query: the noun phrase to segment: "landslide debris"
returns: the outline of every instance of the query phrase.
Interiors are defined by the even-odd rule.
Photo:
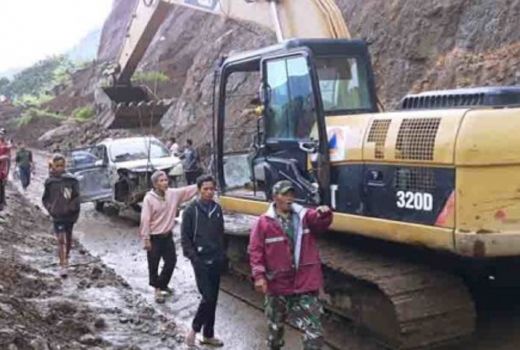
[[[39,208],[32,205],[10,186],[8,190],[7,209],[0,213],[0,314],[0,349],[16,350],[37,349],[175,349],[182,340],[173,321],[155,310],[129,288],[128,284],[102,263],[100,259],[92,256],[75,240],[67,279],[61,279],[57,274],[55,242],[48,219]]]

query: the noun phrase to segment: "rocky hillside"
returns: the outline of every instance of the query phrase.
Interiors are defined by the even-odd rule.
[[[371,44],[372,61],[375,69],[380,100],[390,109],[408,92],[426,89],[449,88],[474,85],[513,84],[520,82],[519,31],[517,21],[520,10],[520,0],[433,0],[429,1],[413,0],[337,0],[354,36],[368,40]],[[141,65],[142,70],[163,70],[170,78],[170,82],[161,87],[159,94],[165,97],[175,97],[177,101],[163,121],[166,134],[189,135],[196,140],[208,140],[211,112],[212,83],[214,62],[222,55],[232,52],[265,46],[274,42],[274,36],[263,28],[213,16],[187,9],[175,8],[156,37]],[[112,60],[118,52],[131,12],[137,0],[114,0],[113,10],[103,29],[98,56],[100,60]]]

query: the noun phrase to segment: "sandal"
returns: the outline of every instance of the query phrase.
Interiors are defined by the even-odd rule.
[[[224,345],[223,341],[215,337],[208,338],[204,337],[200,341],[200,343],[204,345],[208,345],[217,347],[221,347]]]
[[[173,295],[173,290],[171,288],[167,287],[165,288],[160,290],[160,293],[164,296],[169,296]]]
[[[165,302],[165,298],[164,297],[161,293],[160,291],[156,291],[155,296],[155,301],[156,303],[161,304]]]

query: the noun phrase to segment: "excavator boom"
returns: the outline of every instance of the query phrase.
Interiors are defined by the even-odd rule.
[[[120,70],[117,76],[116,85],[125,84],[129,84],[132,76],[158,30],[168,15],[171,8],[170,4],[166,1],[139,1],[132,16],[122,48],[119,55],[118,64]]]
[[[157,32],[173,6],[182,6],[237,20],[252,22],[275,31],[278,43],[293,38],[350,38],[350,34],[341,13],[334,0],[140,0],[136,5],[112,77],[112,86],[99,89],[96,93],[96,104],[98,112],[98,121],[107,128],[134,128],[145,125],[150,126],[157,125],[171,104],[167,101],[159,101],[147,87],[131,85],[131,78]]]

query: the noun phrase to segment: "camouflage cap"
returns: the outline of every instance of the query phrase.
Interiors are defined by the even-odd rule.
[[[273,191],[272,189],[273,194],[286,194],[290,191],[295,191],[295,187],[294,186],[290,181],[286,180],[280,180],[282,181],[278,181],[273,187]]]

